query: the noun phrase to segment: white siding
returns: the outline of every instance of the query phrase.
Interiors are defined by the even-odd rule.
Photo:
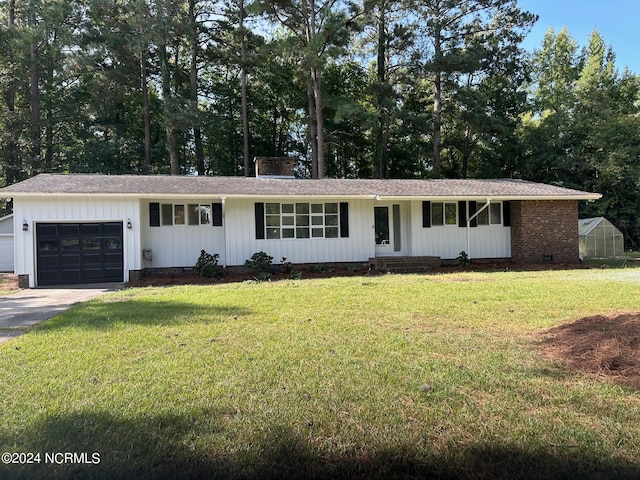
[[[467,228],[456,225],[442,226],[434,226],[427,228],[422,228],[422,202],[413,202],[411,210],[411,256],[439,256],[443,259],[456,259],[463,250],[472,258],[511,258],[511,240],[510,227],[505,227],[501,225],[481,226],[469,228],[467,238]]]
[[[141,227],[142,249],[152,249],[152,261],[142,261],[142,268],[193,267],[199,257],[201,250],[220,255],[219,263],[224,266],[224,227],[225,221],[223,218],[223,226],[201,225],[174,225],[154,227],[150,227],[149,208],[149,203],[172,204],[194,204],[209,205],[220,201],[220,199],[212,198],[196,200],[192,199],[188,200],[178,198],[174,199],[150,200],[141,202]]]
[[[137,226],[140,221],[139,215],[140,211],[138,199],[97,197],[98,198],[48,197],[35,197],[33,198],[14,198],[14,217],[15,227],[15,258],[16,274],[29,274],[30,287],[35,287],[35,255],[35,224],[41,222],[54,222],[117,221],[123,223],[124,259],[124,281],[128,281],[128,271],[140,269],[141,251]],[[27,232],[22,230],[23,220],[30,226]],[[127,230],[126,224],[130,220],[135,227]]]
[[[14,238],[13,234],[0,234],[0,272],[14,272]]]
[[[225,216],[226,224],[226,253],[227,265],[241,265],[255,253],[262,251],[273,257],[274,263],[280,263],[283,257],[293,263],[356,262],[365,262],[375,255],[375,247],[373,227],[373,200],[349,200],[349,237],[332,239],[256,239],[255,224],[255,200],[229,199],[226,202]],[[291,199],[268,198],[269,202],[290,203]],[[346,200],[336,199],[323,199],[323,202],[340,202]],[[311,199],[296,199],[297,202],[313,202],[318,200]]]

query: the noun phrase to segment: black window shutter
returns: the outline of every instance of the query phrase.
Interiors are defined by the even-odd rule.
[[[509,201],[504,201],[503,204],[503,225],[506,226],[511,226],[511,202]]]
[[[256,239],[265,239],[265,222],[264,207],[264,203],[260,202],[255,202],[255,221],[256,235]]]
[[[423,228],[430,228],[431,226],[431,202],[429,201],[422,201],[422,224]]]
[[[345,238],[349,237],[349,217],[348,210],[349,204],[346,202],[340,202],[340,217],[339,221],[340,225],[340,237]]]
[[[469,217],[472,217],[477,211],[477,202],[475,201],[470,201],[469,204]],[[471,220],[470,225],[472,227],[477,227],[477,217],[475,217]]]
[[[222,204],[220,203],[213,203],[212,206],[212,226],[222,226]]]
[[[160,204],[156,202],[151,202],[153,203],[149,203],[150,225],[152,227],[159,227],[160,225]]]
[[[459,201],[458,204],[458,223],[459,227],[466,227],[466,201]]]

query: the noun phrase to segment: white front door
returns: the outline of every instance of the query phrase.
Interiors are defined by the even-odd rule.
[[[400,213],[400,205],[396,204],[382,205],[374,207],[374,226],[376,250],[376,256],[401,255],[401,236]]]

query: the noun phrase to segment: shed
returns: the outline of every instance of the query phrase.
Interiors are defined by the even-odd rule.
[[[603,258],[620,257],[624,256],[624,241],[623,234],[609,221],[603,217],[596,217],[592,218],[579,219],[578,223],[579,227],[579,249],[581,257],[592,257]]]
[[[7,216],[0,218],[0,272],[14,272],[14,238],[13,215],[7,215]]]

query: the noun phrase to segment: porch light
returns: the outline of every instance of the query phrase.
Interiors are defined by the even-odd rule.
[[[24,231],[28,231],[29,230],[29,226],[27,222],[25,221],[27,220],[23,220],[22,230]]]
[[[130,219],[127,219],[127,229],[132,229],[132,223]]]

